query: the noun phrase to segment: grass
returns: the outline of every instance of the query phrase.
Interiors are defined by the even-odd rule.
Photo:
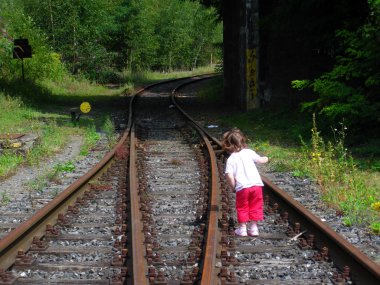
[[[26,185],[27,188],[30,193],[35,192],[42,193],[44,189],[48,184],[48,180],[47,182],[45,175],[41,175],[31,181],[29,181]]]
[[[39,136],[38,142],[25,157],[8,151],[0,153],[0,181],[13,174],[20,165],[36,166],[44,159],[52,156],[62,150],[72,136],[80,136],[84,139],[80,151],[80,155],[84,156],[88,155],[90,150],[94,148],[101,137],[100,133],[103,133],[110,149],[116,142],[117,138],[114,132],[115,127],[108,112],[116,106],[119,110],[120,105],[125,103],[120,95],[132,93],[143,85],[169,79],[215,72],[213,67],[207,67],[188,72],[175,72],[171,73],[149,72],[132,73],[128,70],[121,74],[122,83],[117,85],[105,86],[92,83],[84,79],[78,79],[68,76],[64,77],[60,82],[44,80],[39,82],[8,81],[0,80],[0,134],[28,133],[33,132]],[[27,185],[30,191],[43,191],[47,181],[57,179],[57,175],[63,171],[73,171],[73,162],[69,161],[55,166],[53,170],[41,175]],[[72,122],[69,108],[78,107],[83,101],[90,102],[92,109],[89,115],[82,116],[78,122]],[[0,192],[0,204],[8,203],[9,197],[8,192]]]
[[[354,160],[345,145],[346,128],[342,125],[340,129],[334,129],[334,141],[328,141],[323,139],[314,120],[312,131],[312,136],[310,149],[306,153],[306,158],[304,162],[309,168],[312,175],[321,186],[321,191],[323,199],[330,205],[344,214],[344,223],[348,226],[355,224],[362,224],[369,225],[370,229],[375,224],[380,222],[379,218],[380,208],[373,206],[380,202],[379,184],[375,185],[375,181],[378,173],[360,169],[356,165]],[[371,177],[375,179],[367,179]]]
[[[65,163],[58,163],[54,168],[54,174],[56,174],[62,172],[73,172],[75,170],[75,166],[72,161],[68,161]]]
[[[41,158],[51,156],[59,151],[68,141],[71,135],[75,132],[68,127],[61,127],[57,126],[54,120],[45,125],[43,125],[38,128],[34,130],[40,136],[40,141],[29,153],[26,158],[27,163],[30,165],[37,165],[41,162]]]
[[[215,72],[215,66],[207,66],[205,67],[200,67],[195,69],[191,71],[174,71],[169,73],[165,72],[159,72],[145,71],[133,72],[130,70],[124,70],[121,75],[122,80],[129,86],[133,86],[134,88],[138,88],[142,86],[164,80],[170,79],[174,79],[184,77],[194,76],[209,73]]]
[[[116,141],[110,133],[113,127],[110,119],[106,120],[107,112],[101,113],[94,112],[90,115],[81,117],[80,122],[73,123],[67,107],[78,105],[84,100],[89,101],[95,105],[105,105],[109,102],[117,101],[120,97],[121,89],[113,90],[101,86],[97,86],[85,81],[71,83],[64,81],[60,84],[53,82],[45,82],[36,84],[28,82],[18,82],[0,82],[3,91],[0,91],[0,130],[0,134],[28,133],[33,132],[39,136],[38,144],[24,157],[8,151],[0,154],[0,179],[3,179],[14,173],[15,169],[22,164],[37,165],[45,158],[49,157],[60,151],[72,136],[82,136],[84,143],[81,148],[81,154],[85,156],[100,138],[99,131],[103,130],[107,135],[110,145]]]
[[[72,161],[68,161],[64,163],[59,163],[54,166],[52,170],[46,170],[41,174],[31,181],[29,181],[26,185],[31,195],[32,192],[37,192],[42,193],[45,187],[47,187],[49,181],[57,183],[60,183],[60,180],[57,178],[59,174],[64,172],[67,173],[72,172],[75,170],[75,166],[73,162]]]
[[[10,153],[7,153],[0,155],[0,177],[4,177],[8,175],[21,164],[22,164],[23,160],[23,158],[21,155],[17,155]]]
[[[112,98],[118,97],[120,94],[132,92],[134,86],[129,83],[113,86],[113,88],[109,88],[105,86],[92,83],[84,79],[78,80],[74,79],[70,77],[66,77],[63,81],[59,82],[50,81],[46,80],[41,82],[39,86],[48,90],[50,94],[48,102],[51,103],[66,105],[74,105],[79,106],[81,102],[88,101],[91,103],[99,103],[108,102]]]
[[[115,133],[115,127],[110,117],[111,116],[105,116],[103,119],[104,123],[103,121],[102,130],[104,131],[107,141],[109,149],[110,148],[111,148],[115,145],[117,141],[117,137]]]
[[[197,92],[197,96],[199,99],[200,103],[217,104],[223,104],[222,100],[223,96],[220,95],[223,94],[223,85],[221,79],[221,77],[216,77],[218,78],[214,78],[207,81],[207,84],[204,84],[201,89]]]
[[[96,130],[95,126],[93,124],[92,126],[86,129],[85,132],[84,142],[81,148],[80,154],[83,156],[84,156],[88,155],[89,151],[93,148],[94,148],[97,142],[101,137],[99,133]]]
[[[1,193],[0,191],[0,205],[8,205],[6,204],[10,203],[11,200],[7,192],[6,191],[2,191]]]

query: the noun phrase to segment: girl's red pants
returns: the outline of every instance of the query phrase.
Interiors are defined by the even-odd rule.
[[[261,186],[254,186],[242,189],[236,193],[236,201],[237,219],[239,223],[244,223],[250,221],[256,221],[263,220],[263,195]]]

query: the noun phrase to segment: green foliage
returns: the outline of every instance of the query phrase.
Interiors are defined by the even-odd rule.
[[[30,152],[27,157],[27,162],[31,165],[39,165],[42,157],[47,157],[57,153],[68,140],[69,138],[68,136],[69,130],[64,128],[60,128],[52,118],[48,125],[44,126],[40,126],[35,130],[38,132],[41,139],[39,144],[33,148]]]
[[[291,83],[293,87],[301,90],[306,87],[312,88],[315,93],[319,95],[317,99],[311,102],[304,103],[303,108],[323,115],[332,122],[345,119],[345,123],[355,132],[370,128],[372,132],[380,130],[379,126],[380,100],[379,102],[380,80],[380,46],[379,42],[380,34],[380,6],[378,1],[369,1],[371,12],[366,23],[362,25],[357,29],[353,31],[346,29],[341,29],[337,31],[336,36],[340,44],[340,52],[335,56],[336,62],[331,71],[325,73],[318,78],[310,81],[306,81],[296,80]]]
[[[30,192],[34,192],[42,193],[44,189],[48,184],[47,180],[46,180],[45,176],[40,176],[27,183],[27,187]]]
[[[325,141],[317,128],[315,118],[312,131],[311,147],[304,146],[304,149],[306,158],[305,163],[311,171],[312,177],[314,177],[320,185],[322,190],[322,196],[328,204],[333,205],[341,210],[345,215],[343,223],[348,226],[355,224],[370,224],[372,220],[377,221],[376,214],[371,211],[371,204],[374,200],[378,201],[380,198],[375,186],[370,184],[356,166],[352,157],[348,152],[344,144],[347,129],[342,123],[340,129],[333,129],[334,137],[334,141]]]
[[[380,179],[379,174],[371,167],[378,158],[377,156],[372,157],[367,166],[360,169],[357,165],[358,157],[354,160],[346,146],[347,130],[345,124],[339,124],[337,128],[330,128],[332,135],[325,137],[317,126],[316,116],[311,122],[310,117],[304,114],[275,112],[264,112],[257,109],[248,113],[231,116],[222,119],[230,127],[235,126],[243,130],[253,142],[249,145],[258,152],[266,155],[270,158],[270,162],[267,166],[272,171],[289,172],[298,177],[306,177],[319,183],[322,197],[328,205],[344,213],[345,217],[343,221],[347,226],[360,223],[368,227],[374,232],[380,223],[379,219],[380,205],[380,195],[379,191]],[[296,143],[300,136],[295,137],[293,131],[304,134],[300,144]],[[379,148],[375,140],[372,149]],[[359,153],[358,147],[355,153]],[[366,149],[364,153],[371,151]]]
[[[222,27],[215,8],[206,8],[197,1],[165,0],[135,0],[131,1],[115,0],[80,0],[76,1],[56,0],[5,0],[0,2],[0,26],[4,34],[0,37],[0,71],[4,78],[12,79],[21,74],[20,62],[12,59],[13,38],[21,37],[28,38],[33,51],[33,58],[25,60],[27,78],[33,81],[46,78],[60,80],[68,71],[76,75],[83,75],[98,82],[107,82],[120,83],[122,79],[118,75],[118,71],[125,69],[134,70],[159,70],[190,69],[218,61],[221,57]],[[62,63],[66,63],[67,71]]]
[[[302,90],[306,88],[310,87],[310,81],[308,80],[293,80],[291,83],[292,88],[299,89],[297,90]]]
[[[221,77],[217,77],[217,78],[209,80],[207,85],[203,86],[203,88],[199,89],[197,92],[197,97],[201,104],[203,103],[201,102],[217,104],[222,104],[223,102],[223,78]]]
[[[109,149],[110,148],[112,148],[115,144],[117,140],[117,136],[115,132],[115,128],[114,124],[109,116],[105,116],[103,124],[102,129],[105,133]]]
[[[126,25],[127,37],[125,41],[128,68],[133,70],[150,69],[169,71],[175,69],[189,69],[208,63],[213,53],[216,58],[221,54],[215,46],[222,41],[222,30],[217,21],[217,15],[215,9],[202,7],[197,1],[161,0],[151,0],[137,1],[131,1],[127,9],[127,16],[129,20]]]
[[[23,159],[21,155],[19,155],[8,153],[4,153],[0,155],[0,177],[4,177],[12,173],[13,170],[23,162]]]
[[[353,226],[354,223],[353,222],[351,218],[349,217],[344,217],[342,218],[342,222],[345,226],[349,227]]]
[[[46,36],[43,31],[37,28],[32,18],[23,12],[18,1],[5,0],[0,2],[0,18],[2,21],[4,31],[0,39],[0,74],[3,79],[12,79],[21,77],[21,61],[12,58],[13,38],[27,38],[32,48],[32,58],[24,59],[25,71],[25,77],[30,80],[35,80],[43,78],[58,79],[66,72],[61,62],[59,54],[50,50],[46,43]]]
[[[379,235],[380,235],[380,222],[375,222],[371,224],[370,227],[371,230],[374,234]]]
[[[96,131],[96,129],[94,125],[89,126],[91,127],[86,128],[85,132],[84,143],[81,148],[81,150],[80,154],[84,156],[88,154],[90,149],[93,148],[101,137]]]
[[[114,23],[114,15],[120,1],[98,0],[89,1],[83,0],[76,1],[54,0],[45,0],[41,1],[33,0],[22,0],[25,11],[34,19],[37,24],[48,36],[48,41],[51,46],[62,55],[65,62],[69,65],[70,69],[74,74],[83,73],[89,75],[94,79],[106,67],[111,65],[112,58],[112,54],[107,51],[106,44],[110,39],[108,35],[111,30]]]
[[[6,191],[2,191],[1,193],[0,191],[0,205],[6,205],[11,202],[10,196],[9,195]]]
[[[54,167],[55,172],[73,172],[75,170],[75,166],[72,161],[69,161],[63,164],[61,163],[59,163]]]

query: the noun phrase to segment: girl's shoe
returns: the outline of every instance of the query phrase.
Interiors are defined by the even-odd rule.
[[[251,236],[259,236],[259,232],[257,228],[253,228],[255,229],[249,229],[248,231],[248,235]]]
[[[259,234],[258,228],[256,224],[252,224],[249,228],[248,231],[248,235],[251,236],[258,236]]]
[[[238,236],[242,236],[243,237],[248,235],[247,232],[247,231],[246,227],[240,227],[235,230],[235,234]]]

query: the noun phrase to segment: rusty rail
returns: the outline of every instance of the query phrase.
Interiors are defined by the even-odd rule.
[[[216,157],[212,146],[207,137],[198,126],[195,126],[196,129],[201,136],[205,143],[207,147],[210,156],[211,174],[211,191],[209,207],[209,213],[207,229],[207,237],[205,249],[202,273],[202,277],[201,282],[202,285],[215,284],[216,275],[215,270],[215,264],[218,242],[218,229],[219,207],[219,200],[220,194],[218,180],[219,182],[219,177]]]
[[[0,269],[6,270],[13,264],[19,250],[23,250],[25,253],[29,248],[35,235],[40,238],[44,236],[46,227],[47,225],[56,223],[59,213],[65,211],[69,206],[75,202],[76,198],[82,196],[87,187],[87,183],[101,174],[110,164],[115,154],[116,149],[120,146],[127,136],[125,133],[122,139],[113,150],[106,154],[102,160],[93,168],[58,195],[51,201],[38,211],[34,215],[12,231],[0,241]]]
[[[261,176],[265,185],[263,190],[275,201],[279,204],[282,209],[288,212],[290,217],[300,223],[305,228],[307,228],[309,233],[313,232],[318,238],[317,247],[321,248],[325,246],[329,248],[329,253],[334,263],[341,269],[345,266],[349,266],[353,280],[358,284],[362,284],[369,285],[374,284],[379,284],[380,278],[380,266],[378,265],[365,255],[357,248],[351,244],[313,214],[297,201],[294,199],[264,176]]]
[[[132,125],[130,135],[131,144],[130,151],[130,190],[132,207],[131,212],[133,239],[132,237],[133,251],[133,284],[149,284],[149,281],[147,277],[147,263],[145,258],[144,260],[143,230],[141,220],[142,215],[138,206],[139,205],[137,173],[135,169],[136,168],[135,139],[134,128]],[[196,123],[189,116],[188,119],[193,123],[194,127],[202,137],[209,151],[212,168],[211,186],[210,213],[207,238],[207,245],[205,251],[205,257],[207,261],[204,264],[208,267],[203,271],[202,280],[202,284],[214,284],[214,277],[216,276],[214,272],[214,267],[216,255],[217,240],[216,239],[217,234],[218,208],[218,175],[216,158],[209,140]],[[174,94],[176,89],[184,84],[188,84],[193,81],[188,78],[176,79],[179,80],[189,79],[190,80],[176,87],[172,94]],[[135,94],[138,95],[147,89],[145,87]],[[179,110],[183,110],[174,101],[173,103],[177,106]],[[132,116],[132,111],[130,111],[130,119]],[[152,87],[161,83],[148,86]],[[130,103],[130,110],[132,105]],[[134,96],[133,101],[136,96]]]
[[[187,120],[189,120],[200,135],[205,143],[210,157],[211,175],[211,186],[210,193],[209,214],[207,228],[207,238],[205,247],[201,281],[200,284],[205,285],[216,284],[217,276],[215,270],[215,263],[218,246],[218,232],[219,204],[220,195],[219,184],[219,176],[216,157],[214,150],[210,142],[217,141],[215,138],[211,139],[211,135],[209,134],[184,111],[175,100],[175,95],[178,89],[186,85],[193,83],[193,81],[183,83],[173,90],[171,97],[171,101]],[[196,80],[198,81],[208,79],[211,77],[206,77]]]
[[[142,223],[141,224],[142,217],[139,206],[138,187],[136,164],[135,137],[134,128],[134,125],[131,130],[130,137],[131,142],[130,145],[130,188],[131,210],[131,224],[133,236],[132,239],[132,247],[133,269],[133,284],[142,284],[140,285],[148,284],[147,273],[147,265],[146,260],[144,257],[144,247],[143,243],[144,239]]]

